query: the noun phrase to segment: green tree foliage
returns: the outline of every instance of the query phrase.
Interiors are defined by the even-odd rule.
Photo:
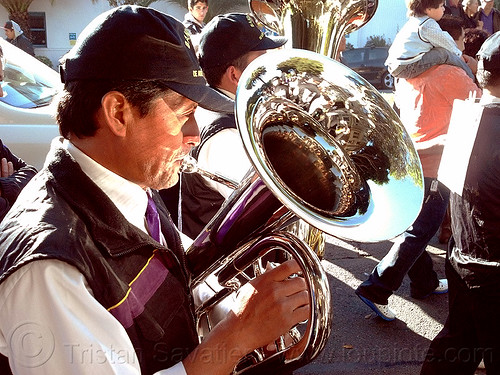
[[[324,71],[324,67],[321,62],[301,57],[293,57],[277,65],[278,69],[285,73],[294,72],[297,74],[303,73],[307,73],[313,76],[319,76]]]
[[[43,63],[51,68],[54,68],[52,63],[50,59],[45,56],[43,56],[39,55],[41,56],[36,56],[37,59]]]
[[[383,36],[374,35],[369,37],[365,45],[365,47],[371,48],[372,47],[383,47],[388,46],[387,42]]]
[[[153,3],[160,0],[108,0],[109,5],[113,7],[115,7],[123,5],[137,5],[147,7]],[[99,0],[92,0],[93,3],[95,3]]]
[[[262,67],[259,67],[254,70],[246,83],[245,88],[249,90],[254,86],[256,81],[260,80],[264,83],[266,83],[262,80],[261,76],[263,76],[267,71],[267,70],[264,66],[260,66]]]

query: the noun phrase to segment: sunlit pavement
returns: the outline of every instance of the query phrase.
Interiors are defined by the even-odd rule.
[[[332,333],[324,350],[313,362],[293,373],[297,375],[346,374],[366,375],[371,374],[412,375],[418,374],[430,342],[441,329],[447,315],[448,295],[432,295],[424,301],[410,298],[409,280],[406,276],[400,289],[396,291],[389,301],[391,308],[397,313],[397,320],[390,322],[384,321],[377,316],[355,295],[354,290],[367,276],[387,252],[392,244],[390,241],[373,244],[354,242],[345,242],[328,236],[325,256],[322,262],[327,274],[331,290],[333,309],[333,318]],[[436,235],[427,248],[434,261],[434,268],[440,278],[444,277],[445,245],[439,243]],[[481,369],[475,374],[485,374]]]
[[[390,299],[390,306],[397,314],[397,319],[389,323],[377,317],[355,294],[354,290],[367,276],[378,262],[388,251],[392,243],[388,241],[376,244],[366,244],[354,242],[345,242],[328,236],[325,256],[322,263],[327,273],[331,290],[334,316],[331,336],[325,349],[312,363],[295,372],[302,375],[311,374],[392,374],[396,375],[417,374],[430,342],[440,330],[447,314],[447,295],[433,295],[424,301],[411,298],[409,294],[409,281],[406,277],[402,286]],[[440,277],[444,277],[444,245],[439,244],[436,238],[427,248],[435,261],[435,269]]]

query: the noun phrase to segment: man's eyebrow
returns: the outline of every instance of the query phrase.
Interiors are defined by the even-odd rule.
[[[198,103],[194,102],[186,108],[186,112],[190,112],[195,111],[198,106]]]
[[[188,113],[192,112],[198,107],[198,103],[193,101],[192,100],[189,104],[180,102],[177,102],[176,105],[178,105],[179,108],[182,113]]]

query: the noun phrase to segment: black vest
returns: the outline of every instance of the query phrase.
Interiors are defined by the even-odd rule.
[[[202,175],[196,174],[183,174],[181,184],[181,201],[182,223],[182,232],[192,238],[196,238],[206,225],[214,216],[223,204],[225,199],[220,193],[209,186]],[[203,128],[200,136],[201,140],[199,145],[193,149],[191,155],[198,160],[199,153],[204,144],[213,136],[225,129],[236,128],[234,114],[228,114],[212,112],[213,120],[209,125]]]
[[[79,166],[64,149],[56,149],[50,165],[36,176],[24,190],[18,205],[14,206],[0,226],[0,283],[26,263],[42,259],[59,259],[77,268],[85,277],[97,301],[101,304],[124,325],[139,358],[142,374],[150,374],[169,367],[180,361],[197,346],[198,340],[195,328],[192,298],[188,285],[189,277],[185,266],[184,253],[179,236],[166,210],[158,196],[154,197],[160,214],[162,229],[168,248],[164,247],[127,221],[103,191],[98,188],[81,170]]]

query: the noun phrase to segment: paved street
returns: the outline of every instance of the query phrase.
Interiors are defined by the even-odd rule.
[[[378,262],[386,254],[392,243],[388,241],[374,244],[341,241],[328,236],[326,252],[323,264],[329,279],[332,296],[334,317],[331,337],[325,349],[315,361],[295,372],[296,375],[347,374],[363,375],[373,374],[412,375],[419,373],[421,364],[431,340],[441,329],[447,314],[447,295],[433,295],[424,301],[411,298],[409,291],[409,279],[406,277],[402,286],[390,299],[390,304],[398,317],[394,322],[386,322],[377,316],[355,295],[354,290],[367,276]],[[435,261],[435,269],[440,277],[444,277],[444,266],[445,246],[438,243],[436,236],[427,248]],[[480,369],[476,374],[483,374]]]

